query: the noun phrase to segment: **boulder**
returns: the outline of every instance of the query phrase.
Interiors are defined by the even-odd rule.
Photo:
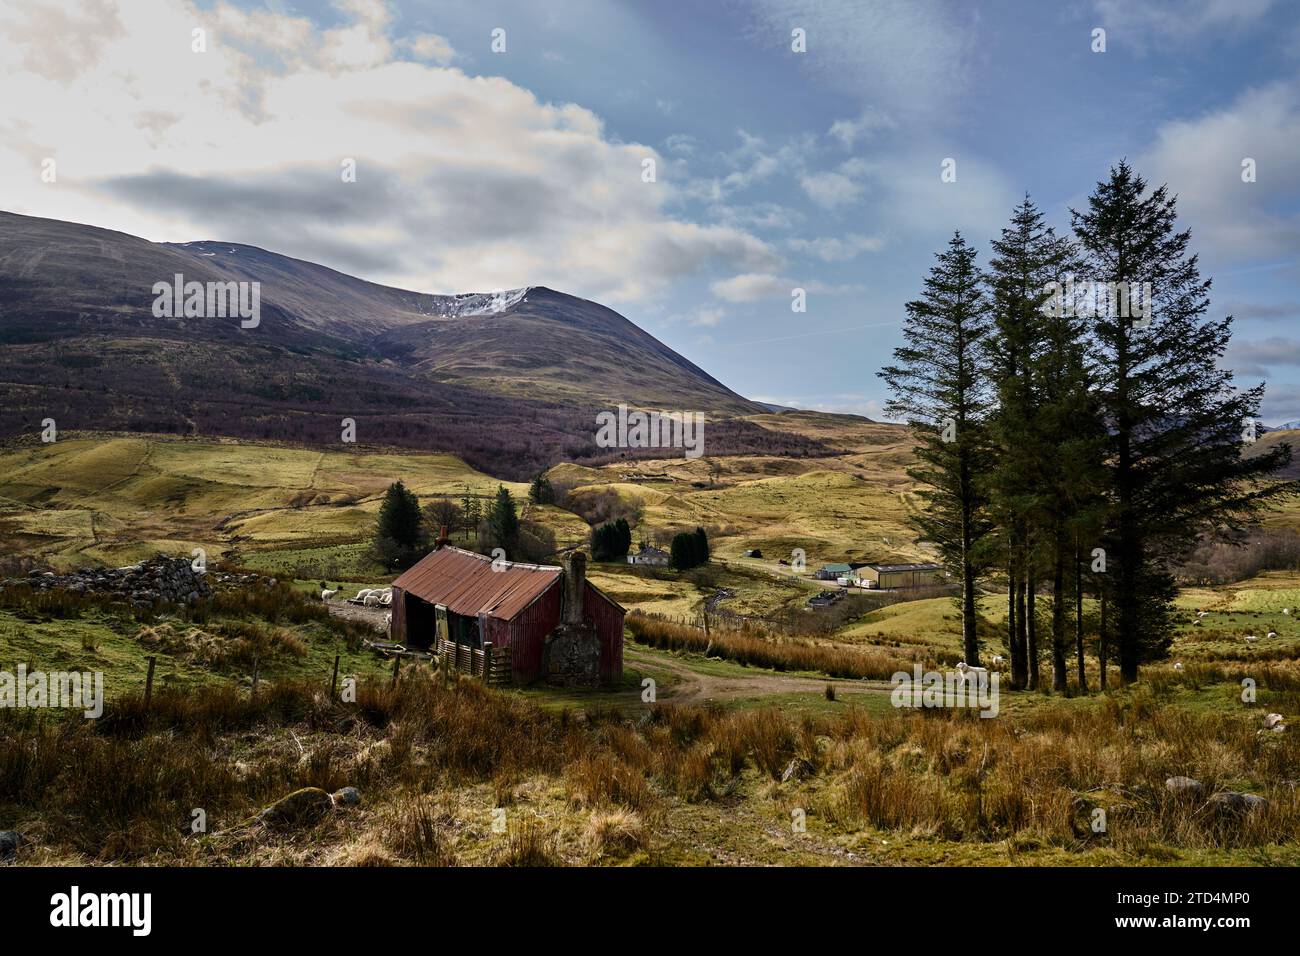
[[[294,791],[267,807],[257,814],[256,819],[271,826],[298,826],[313,825],[325,816],[335,806],[330,794],[319,788],[307,787]]]
[[[1204,784],[1198,780],[1185,776],[1175,776],[1168,778],[1165,782],[1166,790],[1177,796],[1193,796],[1198,797],[1203,795],[1206,789]]]
[[[1222,791],[1211,796],[1209,803],[1220,810],[1238,813],[1264,808],[1268,803],[1266,798],[1253,794],[1228,791]]]
[[[357,788],[350,786],[345,786],[331,795],[331,799],[335,807],[347,807],[356,806],[361,803],[361,795]]]
[[[0,860],[11,859],[16,855],[19,848],[26,842],[23,836],[16,831],[0,831]]]

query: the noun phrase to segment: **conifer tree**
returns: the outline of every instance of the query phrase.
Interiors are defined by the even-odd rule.
[[[1088,277],[1107,290],[1093,323],[1101,400],[1108,431],[1106,477],[1111,506],[1104,541],[1121,675],[1126,682],[1136,679],[1140,663],[1165,656],[1172,639],[1170,612],[1175,586],[1170,568],[1191,551],[1201,534],[1238,530],[1272,500],[1296,493],[1296,484],[1267,480],[1292,457],[1286,444],[1249,457],[1243,454],[1264,388],[1234,389],[1231,373],[1218,366],[1231,336],[1231,318],[1208,318],[1210,281],[1200,277],[1196,256],[1188,252],[1190,233],[1176,230],[1176,202],[1164,186],[1153,190],[1123,161],[1097,186],[1083,211],[1072,211],[1074,232],[1087,258]]]
[[[979,479],[990,462],[986,423],[991,397],[990,383],[984,370],[983,344],[991,329],[988,308],[974,249],[956,232],[925,280],[922,298],[906,304],[905,345],[894,351],[894,364],[880,371],[892,394],[887,413],[908,423],[918,444],[914,450],[918,463],[908,474],[920,483],[927,507],[912,519],[923,540],[936,544],[949,571],[959,578],[964,657],[968,664],[979,665],[975,604],[976,581],[984,570],[977,549],[991,528]]]

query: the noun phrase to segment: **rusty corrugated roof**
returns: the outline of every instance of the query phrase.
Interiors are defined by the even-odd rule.
[[[396,579],[393,585],[427,602],[444,606],[454,613],[466,616],[476,616],[481,613],[503,620],[510,620],[560,579],[561,567],[503,562],[504,569],[494,571],[492,558],[449,546],[445,546],[430,554]]]

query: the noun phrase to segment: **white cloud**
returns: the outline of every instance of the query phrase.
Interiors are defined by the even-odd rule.
[[[435,34],[420,34],[410,38],[405,45],[416,57],[441,65],[446,65],[452,62],[456,57],[456,53],[451,44],[446,38]]]
[[[831,209],[856,202],[863,196],[864,186],[860,178],[867,170],[867,166],[862,160],[852,159],[841,164],[837,169],[804,174],[799,178],[800,186],[812,201],[823,208]]]
[[[795,251],[809,253],[829,263],[847,261],[864,253],[881,251],[885,245],[884,240],[879,237],[850,233],[842,237],[826,237],[811,239],[794,238],[787,241],[787,245]]]
[[[834,295],[856,294],[865,290],[860,284],[830,284],[815,280],[803,282],[771,274],[755,273],[745,273],[711,283],[710,290],[715,297],[731,303],[749,303],[779,298],[790,299],[795,288],[803,288],[807,294]]]
[[[1295,213],[1300,187],[1300,84],[1277,84],[1244,92],[1227,108],[1211,111],[1197,118],[1167,123],[1157,130],[1152,147],[1133,164],[1153,186],[1165,183],[1178,195],[1179,215],[1192,227],[1194,248],[1228,261],[1279,255],[1294,256],[1300,249],[1300,214]],[[1242,162],[1246,157],[1256,161],[1256,182],[1242,182]]]
[[[1274,0],[1187,0],[1166,4],[1125,0],[1094,0],[1094,11],[1107,31],[1107,41],[1118,40],[1139,49],[1146,49],[1154,39],[1190,40],[1204,34],[1241,29],[1259,21],[1274,5]]]
[[[673,279],[704,270],[763,271],[780,268],[780,257],[764,242],[737,225],[689,222],[669,212],[682,188],[669,177],[643,184],[640,164],[647,156],[666,163],[650,146],[610,141],[598,116],[575,104],[539,102],[532,93],[500,77],[473,77],[453,68],[403,60],[407,48],[390,41],[384,4],[360,0],[341,5],[351,18],[338,28],[319,31],[306,19],[218,3],[209,9],[180,0],[142,4],[41,0],[0,10],[0,209],[102,225],[161,241],[215,238],[254,244],[420,291],[454,292],[544,284],[611,303],[659,296]],[[58,159],[58,183],[40,183],[40,161],[46,156]],[[190,51],[191,29],[208,29],[208,52]],[[340,162],[357,160],[357,182],[342,183]],[[448,52],[427,35],[421,47],[434,58]],[[69,23],[85,41],[70,54]]]

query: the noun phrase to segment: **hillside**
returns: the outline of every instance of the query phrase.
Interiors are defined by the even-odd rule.
[[[601,305],[544,288],[451,296],[429,295],[382,286],[255,247],[210,241],[166,245],[92,226],[0,213],[0,435],[31,434],[49,417],[62,429],[101,429],[337,443],[343,417],[356,420],[359,441],[456,452],[497,473],[522,477],[558,460],[594,456],[594,412],[616,404],[698,411],[721,418],[764,412],[619,314]],[[260,324],[242,329],[237,319],[155,318],[153,285],[179,274],[188,282],[260,282]],[[759,451],[775,440],[768,430],[740,425],[714,430],[729,449]],[[796,454],[825,454],[817,442],[793,437],[782,450]]]

